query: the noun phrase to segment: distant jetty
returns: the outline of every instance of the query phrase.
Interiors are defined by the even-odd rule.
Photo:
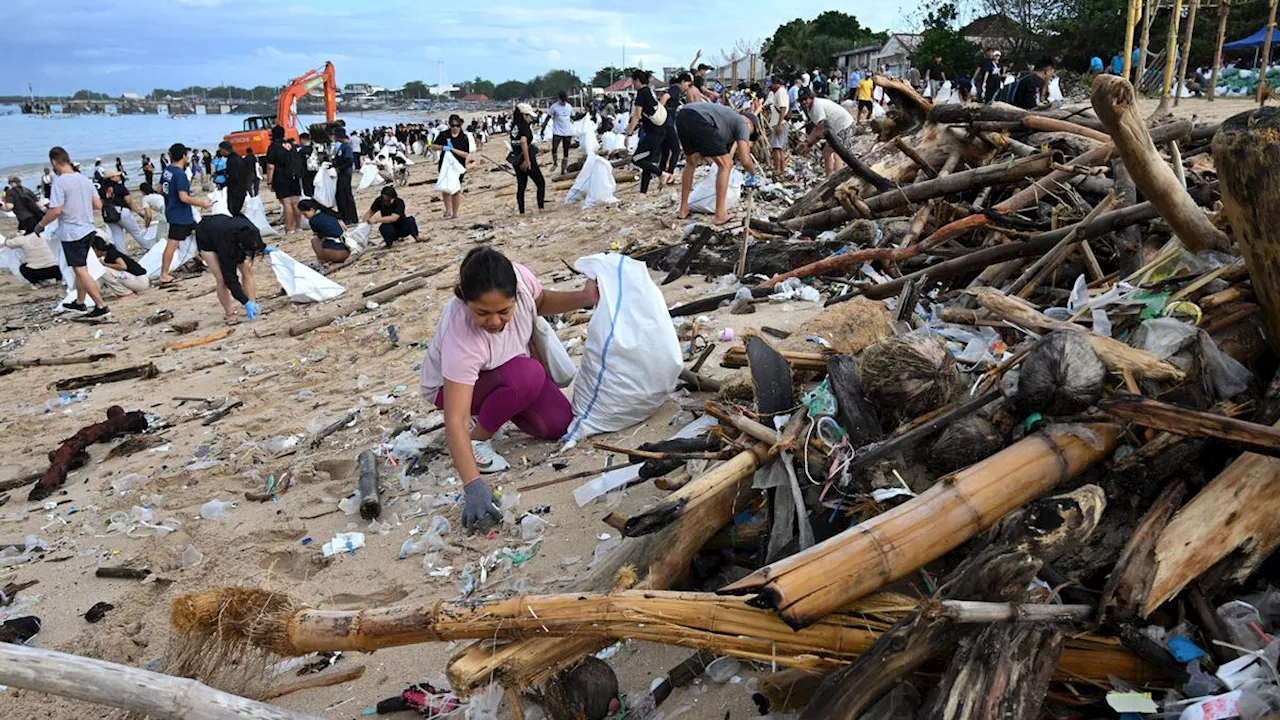
[[[275,102],[255,101],[222,101],[211,99],[174,98],[154,100],[125,98],[101,100],[42,99],[36,98],[18,103],[23,114],[53,117],[80,115],[156,115],[172,117],[202,115],[259,115],[274,116],[276,109]],[[348,113],[370,111],[418,110],[431,112],[458,109],[476,109],[503,108],[506,104],[487,101],[445,99],[417,100],[397,98],[375,99],[363,98],[338,99],[338,111]],[[303,114],[324,114],[323,102],[318,99],[307,98],[307,102],[299,103],[299,112]]]

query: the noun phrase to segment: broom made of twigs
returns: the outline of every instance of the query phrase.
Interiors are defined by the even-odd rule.
[[[258,589],[232,587],[180,596],[172,602],[171,626],[193,642],[227,648],[241,645],[289,657],[316,651],[366,651],[425,642],[491,638],[504,639],[583,636],[644,640],[707,650],[744,659],[825,672],[852,661],[898,619],[916,607],[916,601],[900,594],[878,593],[797,632],[772,612],[749,606],[743,599],[698,592],[638,591],[523,596],[491,601],[446,601],[350,611],[316,610],[286,595]],[[1070,640],[1058,666],[1059,680],[1082,679],[1103,682],[1113,675],[1138,684],[1156,679],[1156,673],[1113,640],[1087,635]]]

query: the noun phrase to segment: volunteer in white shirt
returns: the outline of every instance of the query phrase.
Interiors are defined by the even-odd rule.
[[[804,88],[799,93],[799,104],[813,124],[813,129],[800,147],[800,152],[805,155],[816,142],[824,137],[827,127],[846,148],[852,144],[855,122],[853,116],[842,106],[826,98],[816,98],[811,90]],[[829,143],[823,150],[823,164],[825,172],[829,177],[841,164],[841,160]]]
[[[774,75],[771,79],[765,105],[768,112],[772,113],[768,121],[770,125],[770,144],[775,175],[781,178],[786,168],[786,159],[789,142],[789,125],[787,117],[790,109],[790,101],[788,92],[781,76]]]
[[[547,113],[547,118],[542,122],[541,131],[545,132],[546,125],[551,122],[553,137],[550,157],[553,170],[558,148],[563,144],[563,153],[561,163],[561,174],[566,173],[570,147],[574,132],[572,124],[573,107],[569,104],[567,93],[562,90],[558,96],[558,101],[550,106]]]

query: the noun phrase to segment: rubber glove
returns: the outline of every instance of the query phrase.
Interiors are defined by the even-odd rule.
[[[259,317],[260,313],[259,305],[254,301],[248,301],[245,305],[246,316],[248,320],[253,321]]]
[[[755,174],[751,173],[746,173],[744,178],[743,185],[747,187],[754,187],[759,185],[759,180]]]
[[[267,255],[278,250],[277,246],[271,245],[267,245],[264,251]]]
[[[494,499],[493,492],[485,481],[479,477],[464,485],[465,504],[462,515],[463,528],[473,529],[482,533],[487,532],[493,525],[502,521],[502,515]]]

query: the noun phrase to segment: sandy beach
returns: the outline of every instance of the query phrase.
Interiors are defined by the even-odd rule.
[[[447,455],[431,463],[441,471],[406,490],[384,471],[384,535],[336,507],[356,487],[353,462],[358,452],[388,441],[391,432],[435,410],[418,395],[418,369],[457,274],[457,261],[476,244],[489,244],[532,269],[548,288],[571,289],[581,284],[564,266],[581,256],[630,245],[676,242],[687,224],[676,219],[677,186],[640,196],[636,182],[618,183],[618,206],[585,210],[564,204],[565,191],[548,188],[548,211],[518,216],[513,198],[496,193],[515,184],[512,175],[477,157],[469,164],[460,219],[442,220],[434,164],[419,159],[401,193],[427,241],[374,250],[329,276],[348,289],[341,298],[318,305],[290,304],[264,261],[256,272],[264,318],[235,326],[226,339],[178,351],[164,345],[225,330],[208,273],[111,304],[115,322],[99,325],[76,323],[47,312],[62,296],[62,289],[31,290],[6,274],[0,282],[0,358],[29,358],[114,352],[115,358],[88,365],[23,368],[6,376],[0,407],[0,450],[8,459],[2,480],[43,470],[59,441],[104,418],[109,406],[145,411],[168,425],[159,446],[108,459],[109,445],[92,446],[91,461],[50,498],[57,506],[26,502],[27,488],[13,491],[0,510],[0,541],[39,535],[51,546],[39,561],[0,568],[0,584],[39,581],[18,595],[20,611],[0,607],[3,616],[38,615],[44,626],[32,644],[140,667],[163,668],[172,655],[169,604],[178,594],[230,585],[277,590],[322,608],[345,609],[457,599],[463,567],[498,548],[527,546],[516,527],[505,526],[493,537],[463,535]],[[475,594],[561,591],[584,573],[602,533],[618,534],[600,520],[608,512],[634,513],[666,495],[647,483],[579,508],[571,496],[581,479],[519,494],[520,509],[551,506],[538,554],[512,570],[497,570]],[[326,674],[366,666],[360,679],[279,697],[273,703],[330,718],[353,718],[414,682],[442,683],[446,662],[464,643],[429,643],[368,654],[346,653]],[[585,443],[569,452],[509,428],[495,445],[513,465],[492,483],[508,494],[521,486],[606,465],[607,454]],[[749,688],[754,672],[744,663],[737,682],[716,685],[706,678],[677,692],[661,707],[669,719],[686,707],[690,719],[755,716]],[[629,641],[611,659],[624,693],[640,690],[692,653],[687,649]],[[288,331],[297,322],[340,308],[364,308],[363,292],[407,273],[448,264],[420,290],[295,338]],[[0,718],[99,718],[114,714],[106,708],[27,691],[0,692]],[[821,308],[821,303],[763,304],[755,315],[733,316],[720,308],[703,330],[709,339],[722,328],[794,330]],[[454,528],[440,563],[454,568],[449,577],[432,577],[417,556],[396,560],[401,546],[433,513],[449,519]],[[695,416],[680,406],[709,396],[679,392],[648,423],[594,439],[630,447],[668,437]],[[161,371],[153,378],[105,384],[61,398],[49,385],[64,378],[151,362]],[[1183,100],[1174,113],[1212,123],[1253,107],[1248,100]],[[157,524],[177,526],[162,536],[142,526],[130,536],[108,527],[113,513],[129,513],[134,506],[150,506]],[[716,288],[704,277],[691,275],[661,288],[669,305],[709,296]],[[365,532],[366,547],[326,560],[320,546],[345,531]],[[301,262],[313,259],[307,233],[267,239]],[[154,577],[146,581],[95,578],[98,566],[150,567]],[[180,397],[244,403],[207,427],[196,416],[208,405]],[[276,500],[258,503],[244,496],[287,474],[294,484]],[[357,421],[309,448],[307,436],[355,408]],[[743,371],[720,369],[718,360],[732,343],[720,343],[703,372],[718,379]],[[200,506],[212,499],[235,502],[219,519],[200,519]],[[493,137],[480,155],[499,163],[507,152],[503,137]],[[82,615],[99,601],[115,606],[92,625]],[[182,337],[168,330],[180,321],[199,321],[198,329]],[[264,200],[277,228],[281,209],[264,185]],[[378,187],[356,193],[357,207],[364,214]],[[562,339],[585,338],[587,324],[562,330]],[[181,553],[192,545],[203,558],[185,567]],[[164,309],[174,321],[147,325],[147,317]],[[286,438],[297,439],[292,454],[278,456]],[[12,235],[17,223],[0,219],[0,233]]]

